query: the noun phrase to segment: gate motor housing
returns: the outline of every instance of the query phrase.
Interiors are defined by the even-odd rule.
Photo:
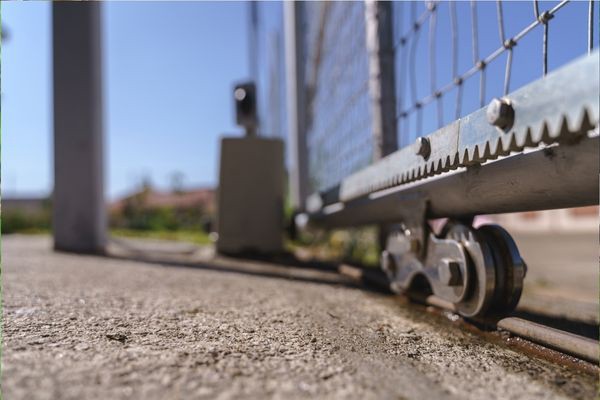
[[[225,137],[221,140],[217,220],[218,239],[216,248],[218,252],[227,254],[256,253],[276,253],[282,251],[284,184],[284,149],[283,140],[276,138],[267,138],[256,136],[258,119],[256,113],[256,96],[254,83],[245,83],[235,86],[234,93],[237,123],[246,129],[246,137]]]

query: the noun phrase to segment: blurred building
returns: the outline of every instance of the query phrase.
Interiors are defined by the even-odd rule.
[[[201,208],[207,214],[214,214],[215,208],[215,189],[211,188],[201,188],[188,190],[164,192],[148,188],[126,196],[111,203],[108,209],[111,213],[123,211],[127,204],[133,201],[140,201],[140,206],[147,208],[160,208],[167,207],[181,209]]]
[[[511,232],[530,232],[541,233],[545,232],[568,233],[597,233],[599,228],[599,206],[590,206],[577,208],[528,212],[487,216],[492,221],[500,224]]]
[[[18,212],[24,215],[28,215],[37,214],[41,212],[48,206],[49,202],[48,197],[13,197],[9,198],[3,198],[1,202],[2,208],[2,214],[8,214]]]
[[[113,228],[121,228],[139,230],[198,230],[211,231],[215,212],[215,190],[211,188],[202,188],[191,190],[180,190],[168,192],[159,191],[147,186],[139,191],[124,197],[109,205],[109,225]]]

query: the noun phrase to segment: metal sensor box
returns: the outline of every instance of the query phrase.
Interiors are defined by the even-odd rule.
[[[243,83],[235,86],[234,91],[234,96],[236,115],[236,123],[246,129],[247,135],[254,135],[258,125],[256,89],[254,83]]]
[[[216,248],[219,253],[238,254],[246,252],[261,253],[274,253],[282,251],[284,180],[284,146],[282,140],[274,138],[250,137],[222,138],[219,179],[217,222],[218,239]]]

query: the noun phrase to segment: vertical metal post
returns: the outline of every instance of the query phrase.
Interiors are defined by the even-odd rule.
[[[282,106],[283,102],[281,94],[281,81],[282,77],[281,50],[280,32],[273,32],[269,37],[270,42],[269,71],[269,96],[268,100],[269,114],[269,121],[268,134],[275,137],[282,137],[284,129],[281,125]]]
[[[56,1],[52,4],[54,124],[54,168],[53,223],[54,247],[58,250],[88,253],[100,253],[104,251],[106,239],[106,222],[103,180],[103,136],[102,111],[100,2],[69,3]]]
[[[302,10],[303,2],[284,2],[285,49],[287,94],[288,122],[291,164],[290,169],[291,197],[292,203],[296,210],[301,211],[305,210],[305,202],[308,195],[308,158],[306,138],[306,104],[304,78],[304,58]]]
[[[395,76],[393,34],[393,22],[392,3],[388,1],[367,0],[365,6],[366,43],[369,62],[369,91],[371,100],[373,147],[373,161],[377,161],[398,149],[397,130],[395,88]],[[385,249],[389,227],[383,224],[378,227],[378,242],[381,250]]]
[[[373,151],[373,162],[397,150],[398,144],[397,140],[396,115],[394,61],[392,3],[387,1],[367,0],[365,10],[367,47],[369,62],[369,90],[371,99],[372,119],[372,129],[374,142]]]
[[[249,42],[248,53],[249,71],[251,80],[258,83],[258,29],[259,22],[258,19],[258,3],[253,1],[248,3],[249,21],[249,33],[248,38]]]

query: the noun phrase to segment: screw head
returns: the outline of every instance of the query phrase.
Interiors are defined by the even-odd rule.
[[[460,264],[458,262],[446,259],[442,259],[438,266],[438,272],[439,278],[441,283],[448,286],[458,286],[462,284],[462,276],[460,268]]]
[[[419,137],[416,142],[418,149],[417,147],[417,152],[416,154],[421,156],[426,160],[428,159],[431,153],[431,145],[429,139],[425,137]]]
[[[513,107],[507,99],[494,98],[490,103],[487,108],[486,113],[487,119],[489,123],[501,129],[506,130],[513,126],[514,120],[514,115],[515,115]]]
[[[234,92],[234,96],[235,100],[240,101],[242,101],[246,98],[247,94],[246,90],[244,88],[240,87],[237,87]]]

